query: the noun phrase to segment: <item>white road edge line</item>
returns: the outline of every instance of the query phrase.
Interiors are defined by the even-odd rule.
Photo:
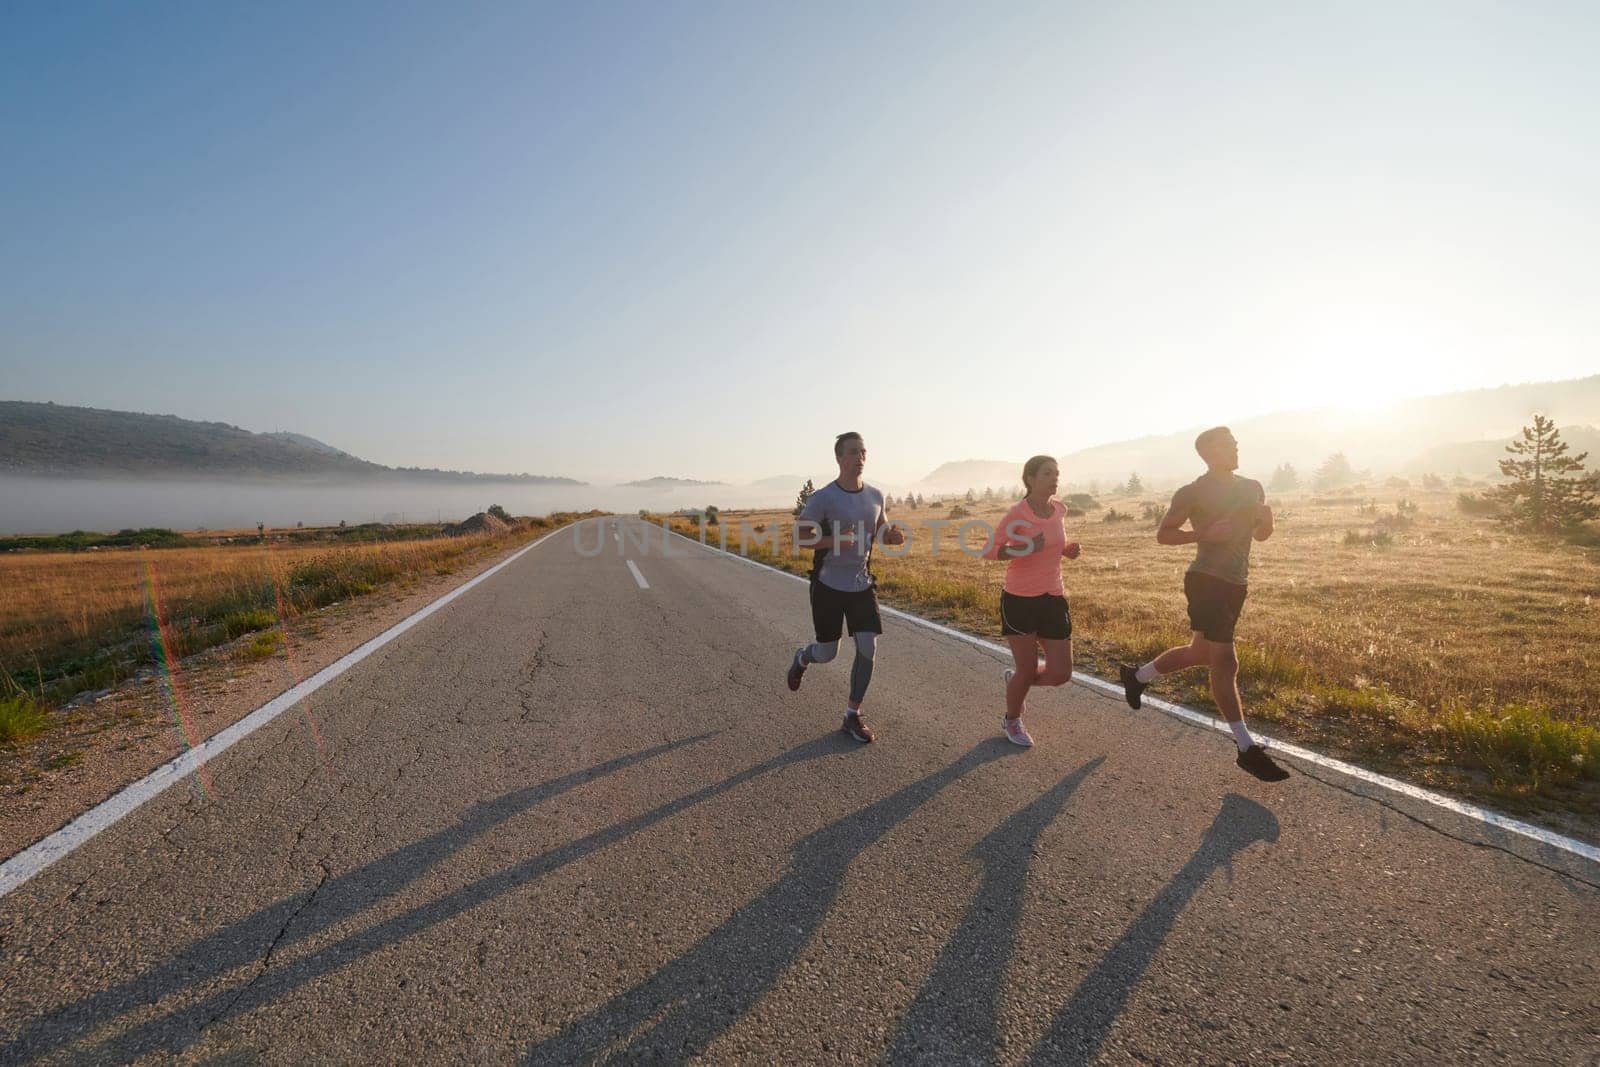
[[[1251,728],[1252,735],[1269,743],[1270,750],[1338,773],[1497,828],[1600,864],[1600,848],[1561,834],[1507,816],[1481,806],[1458,800],[1339,760],[1291,743],[1276,741]],[[881,612],[968,644],[1009,657],[1010,649],[894,608],[881,606]],[[1212,715],[1146,695],[1141,704],[1205,729],[1229,734],[1228,725]],[[698,546],[772,573],[804,583],[808,580],[673,531],[673,535]],[[1124,694],[1121,685],[1075,672],[1071,681],[1121,699]]]
[[[640,589],[645,590],[650,588],[648,583],[633,560],[627,559],[626,563]]]
[[[14,890],[191,773],[342,674],[437,611],[513,563],[549,539],[579,526],[576,522],[548,534],[442,596],[226,728],[127,787],[49,835],[0,864],[0,899]]]

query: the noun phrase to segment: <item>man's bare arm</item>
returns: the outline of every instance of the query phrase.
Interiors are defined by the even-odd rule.
[[[832,528],[835,520],[800,519],[797,524],[796,549],[801,550],[821,549],[830,551],[855,547],[860,542],[866,523],[838,524],[838,535],[822,535],[822,528]]]
[[[1272,509],[1264,503],[1259,508],[1255,526],[1252,535],[1255,541],[1260,542],[1267,540],[1274,531],[1274,519]]]
[[[1180,489],[1173,497],[1168,510],[1158,526],[1156,538],[1160,545],[1179,546],[1195,543],[1199,538],[1198,532],[1182,529],[1184,523],[1188,521],[1190,516],[1190,503],[1184,490]]]
[[[854,532],[841,530],[841,535],[836,538],[832,535],[821,535],[822,525],[818,520],[802,519],[796,523],[796,550],[822,549],[832,551],[840,545],[849,546],[854,543]]]
[[[904,530],[894,525],[887,519],[885,511],[880,510],[873,534],[874,539],[885,545],[896,546],[903,544],[906,538]],[[884,527],[888,527],[887,532]]]

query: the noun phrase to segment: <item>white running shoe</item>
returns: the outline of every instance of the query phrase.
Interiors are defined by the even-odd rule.
[[[1023,724],[1020,718],[1014,719],[1003,717],[1003,727],[1006,737],[1013,743],[1023,747],[1030,747],[1035,743]]]

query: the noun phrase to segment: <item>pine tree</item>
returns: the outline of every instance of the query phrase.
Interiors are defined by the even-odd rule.
[[[1144,484],[1135,471],[1135,473],[1131,473],[1125,486],[1124,490],[1127,495],[1138,495],[1144,493]]]
[[[1314,475],[1314,484],[1317,489],[1330,489],[1349,484],[1355,479],[1355,473],[1346,455],[1342,451],[1331,455],[1321,464]]]
[[[964,502],[969,505],[976,504],[977,500],[976,494],[972,488],[969,488],[965,495]]]
[[[1568,457],[1568,444],[1560,439],[1555,423],[1542,415],[1535,414],[1533,427],[1522,427],[1521,438],[1505,447],[1513,458],[1499,460],[1501,473],[1513,481],[1495,490],[1503,505],[1505,519],[1535,531],[1551,531],[1596,517],[1600,512],[1596,499],[1596,480],[1583,474],[1588,452]]]
[[[815,490],[813,484],[812,480],[808,478],[798,494],[796,504],[793,510],[793,514],[796,518],[800,516],[809,498]]]
[[[1268,486],[1269,491],[1282,492],[1298,488],[1300,484],[1300,477],[1292,464],[1285,462],[1275,469]]]

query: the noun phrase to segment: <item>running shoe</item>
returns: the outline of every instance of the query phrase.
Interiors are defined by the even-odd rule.
[[[841,731],[855,740],[864,744],[871,743],[876,739],[872,730],[862,720],[859,714],[846,713],[841,726]]]
[[[1138,668],[1128,665],[1121,665],[1120,670],[1120,677],[1124,690],[1126,700],[1130,707],[1136,710],[1140,709],[1142,705],[1141,698],[1142,693],[1147,687],[1148,683],[1140,682],[1136,677]]]
[[[1249,748],[1239,753],[1236,760],[1238,766],[1263,782],[1279,782],[1289,778],[1289,773],[1273,761],[1259,744],[1252,744]]]
[[[800,687],[802,678],[805,668],[802,658],[803,650],[797,650],[787,673],[786,679],[788,687],[791,691],[797,691]]]
[[[1033,740],[1023,724],[1021,718],[1014,719],[1007,717],[1003,717],[1002,722],[1005,735],[1013,743],[1023,747],[1030,747],[1034,744]]]

